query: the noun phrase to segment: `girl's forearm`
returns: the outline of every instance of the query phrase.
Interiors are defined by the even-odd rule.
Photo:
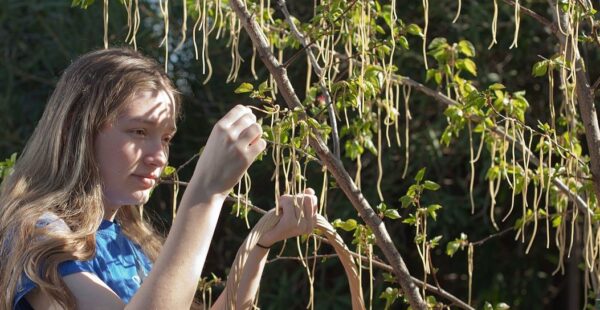
[[[214,232],[224,199],[224,195],[213,195],[204,191],[197,177],[192,179],[189,186],[184,194],[173,225],[159,256],[155,263],[151,272],[126,308],[153,309],[180,309],[189,308],[192,302]]]
[[[254,298],[257,292],[267,256],[268,250],[257,246],[252,249],[244,266],[237,294],[237,300],[235,309],[251,309]],[[227,289],[225,289],[218,298],[211,309],[212,310],[221,310],[226,309],[227,297]]]

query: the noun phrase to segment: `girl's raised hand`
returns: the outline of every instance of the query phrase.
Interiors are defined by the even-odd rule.
[[[198,162],[194,175],[198,177],[203,191],[210,195],[226,195],[238,182],[255,159],[266,147],[266,141],[261,138],[262,132],[261,126],[256,121],[256,117],[248,107],[237,105],[218,121],[211,133]]]
[[[275,243],[289,238],[312,232],[316,224],[316,217],[318,206],[318,200],[312,188],[307,188],[303,194],[291,195],[283,195],[279,197],[279,202],[281,218],[274,228],[269,231],[262,236],[258,243],[264,246],[270,246]]]

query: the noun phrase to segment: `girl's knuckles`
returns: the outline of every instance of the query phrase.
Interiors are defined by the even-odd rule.
[[[224,139],[227,144],[230,144],[235,142],[235,137],[233,132],[231,131],[226,131],[224,134]]]
[[[214,127],[215,132],[218,134],[222,133],[227,131],[227,126],[222,119],[221,121],[217,122],[217,123]]]

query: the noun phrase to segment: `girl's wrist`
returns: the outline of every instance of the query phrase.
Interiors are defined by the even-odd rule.
[[[228,194],[227,192],[221,192],[217,191],[207,183],[205,179],[195,174],[194,175],[188,186],[188,189],[193,188],[193,190],[197,192],[202,198],[201,199],[206,202],[209,203],[213,202],[222,203],[225,201]]]
[[[267,251],[270,250],[271,246],[267,246],[263,245],[259,242],[257,242],[256,246],[259,248],[267,250]]]
[[[262,248],[269,248],[273,246],[276,242],[276,240],[273,240],[269,235],[269,233],[266,233],[258,240],[257,245]]]

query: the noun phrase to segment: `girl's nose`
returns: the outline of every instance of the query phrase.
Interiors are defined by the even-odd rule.
[[[157,142],[153,141],[147,145],[147,148],[144,160],[146,164],[157,167],[163,167],[167,164],[168,158],[168,146],[167,148],[161,139]]]

